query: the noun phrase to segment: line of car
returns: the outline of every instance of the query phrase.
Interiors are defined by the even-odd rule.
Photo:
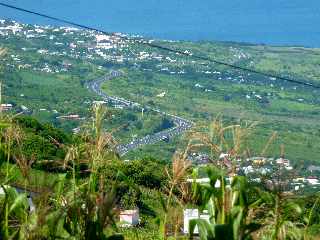
[[[117,151],[120,156],[124,156],[126,154],[130,151],[149,144],[154,144],[160,141],[167,140],[177,135],[181,134],[193,126],[193,122],[183,118],[164,112],[159,109],[153,108],[149,106],[142,106],[141,104],[134,102],[118,97],[114,96],[110,96],[101,90],[101,85],[103,82],[111,80],[117,77],[121,76],[121,72],[113,70],[110,74],[94,80],[88,82],[86,87],[101,97],[106,101],[110,102],[114,104],[121,104],[127,107],[137,108],[140,110],[144,109],[149,111],[153,111],[160,114],[171,118],[174,122],[175,126],[169,129],[164,130],[151,135],[147,135],[141,138],[136,139],[126,144],[122,144],[117,146]]]

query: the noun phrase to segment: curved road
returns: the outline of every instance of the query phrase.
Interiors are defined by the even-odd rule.
[[[173,128],[167,129],[151,135],[147,135],[144,137],[136,139],[129,143],[125,144],[118,145],[117,149],[116,149],[120,156],[124,156],[126,154],[130,151],[140,147],[144,145],[151,144],[170,138],[174,136],[182,134],[186,130],[192,128],[193,122],[177,116],[164,112],[160,111],[159,109],[153,108],[149,106],[143,106],[138,103],[133,102],[119,97],[114,96],[110,96],[105,93],[101,90],[101,86],[103,82],[108,81],[121,76],[121,72],[117,71],[111,71],[109,75],[93,80],[89,81],[86,85],[86,87],[101,97],[106,101],[110,102],[114,104],[119,104],[123,105],[127,107],[134,107],[141,110],[143,109],[156,112],[157,113],[169,117],[173,120],[175,125]]]

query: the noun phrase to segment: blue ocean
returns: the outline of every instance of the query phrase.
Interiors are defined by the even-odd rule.
[[[0,0],[5,3],[12,4],[28,9],[63,18],[108,31],[143,35],[149,37],[163,39],[181,40],[204,41],[210,40],[244,42],[251,43],[277,45],[295,45],[311,47],[320,47],[320,0],[314,0],[186,0]],[[8,18],[29,23],[58,25],[59,24],[43,19],[0,7],[0,18]]]

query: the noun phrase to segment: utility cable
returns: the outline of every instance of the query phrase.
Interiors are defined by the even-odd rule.
[[[165,51],[190,57],[196,59],[205,61],[224,66],[246,72],[252,73],[271,78],[273,78],[288,82],[310,87],[317,89],[320,89],[320,85],[316,85],[310,82],[302,81],[279,75],[260,71],[224,62],[208,57],[192,54],[191,51],[187,50],[176,49],[160,45],[146,41],[141,39],[131,38],[124,36],[119,35],[113,32],[109,32],[96,28],[88,26],[74,22],[64,19],[52,16],[38,12],[22,8],[12,5],[0,2],[0,6],[6,7],[15,10],[38,16],[52,20],[62,23],[89,30],[93,31],[107,35],[111,35],[116,36],[124,40],[129,41],[147,46],[151,48],[154,48]]]

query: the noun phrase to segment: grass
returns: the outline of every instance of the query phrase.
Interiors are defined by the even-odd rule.
[[[243,85],[232,83],[225,84],[222,80],[213,80],[203,76],[196,76],[193,80],[192,78],[155,73],[150,77],[146,77],[143,72],[136,71],[132,71],[125,76],[116,80],[107,82],[103,85],[103,89],[109,94],[123,97],[141,103],[154,105],[167,112],[175,114],[191,119],[197,122],[201,122],[205,119],[209,120],[220,114],[228,120],[237,120],[239,119],[259,122],[256,133],[253,137],[252,144],[253,151],[257,154],[260,145],[267,140],[269,135],[275,130],[279,132],[279,142],[286,144],[286,156],[291,159],[297,161],[305,160],[310,161],[316,161],[320,150],[320,146],[314,145],[310,148],[310,143],[319,141],[320,139],[315,133],[319,127],[319,113],[320,106],[311,102],[314,100],[314,94],[306,89],[291,90],[287,85],[285,91],[277,87],[272,88],[261,85],[247,84]],[[260,103],[252,92],[254,92],[270,100],[266,103]],[[197,82],[208,88],[212,88],[213,92],[206,92],[202,89],[194,87]],[[157,94],[164,91],[168,93],[162,98],[157,97]],[[149,154],[151,147],[147,146],[142,149]],[[167,147],[167,149],[174,149],[174,142]],[[251,98],[249,100],[245,98],[246,94],[250,94]],[[127,92],[120,91],[125,87],[129,88]],[[254,142],[259,138],[261,142]],[[303,101],[297,100],[303,97]],[[280,145],[273,147],[278,149]],[[139,150],[135,154],[140,155]],[[268,97],[267,92],[272,94]],[[156,150],[161,148],[155,146]],[[228,101],[224,98],[228,96]],[[163,152],[163,148],[159,151]]]

